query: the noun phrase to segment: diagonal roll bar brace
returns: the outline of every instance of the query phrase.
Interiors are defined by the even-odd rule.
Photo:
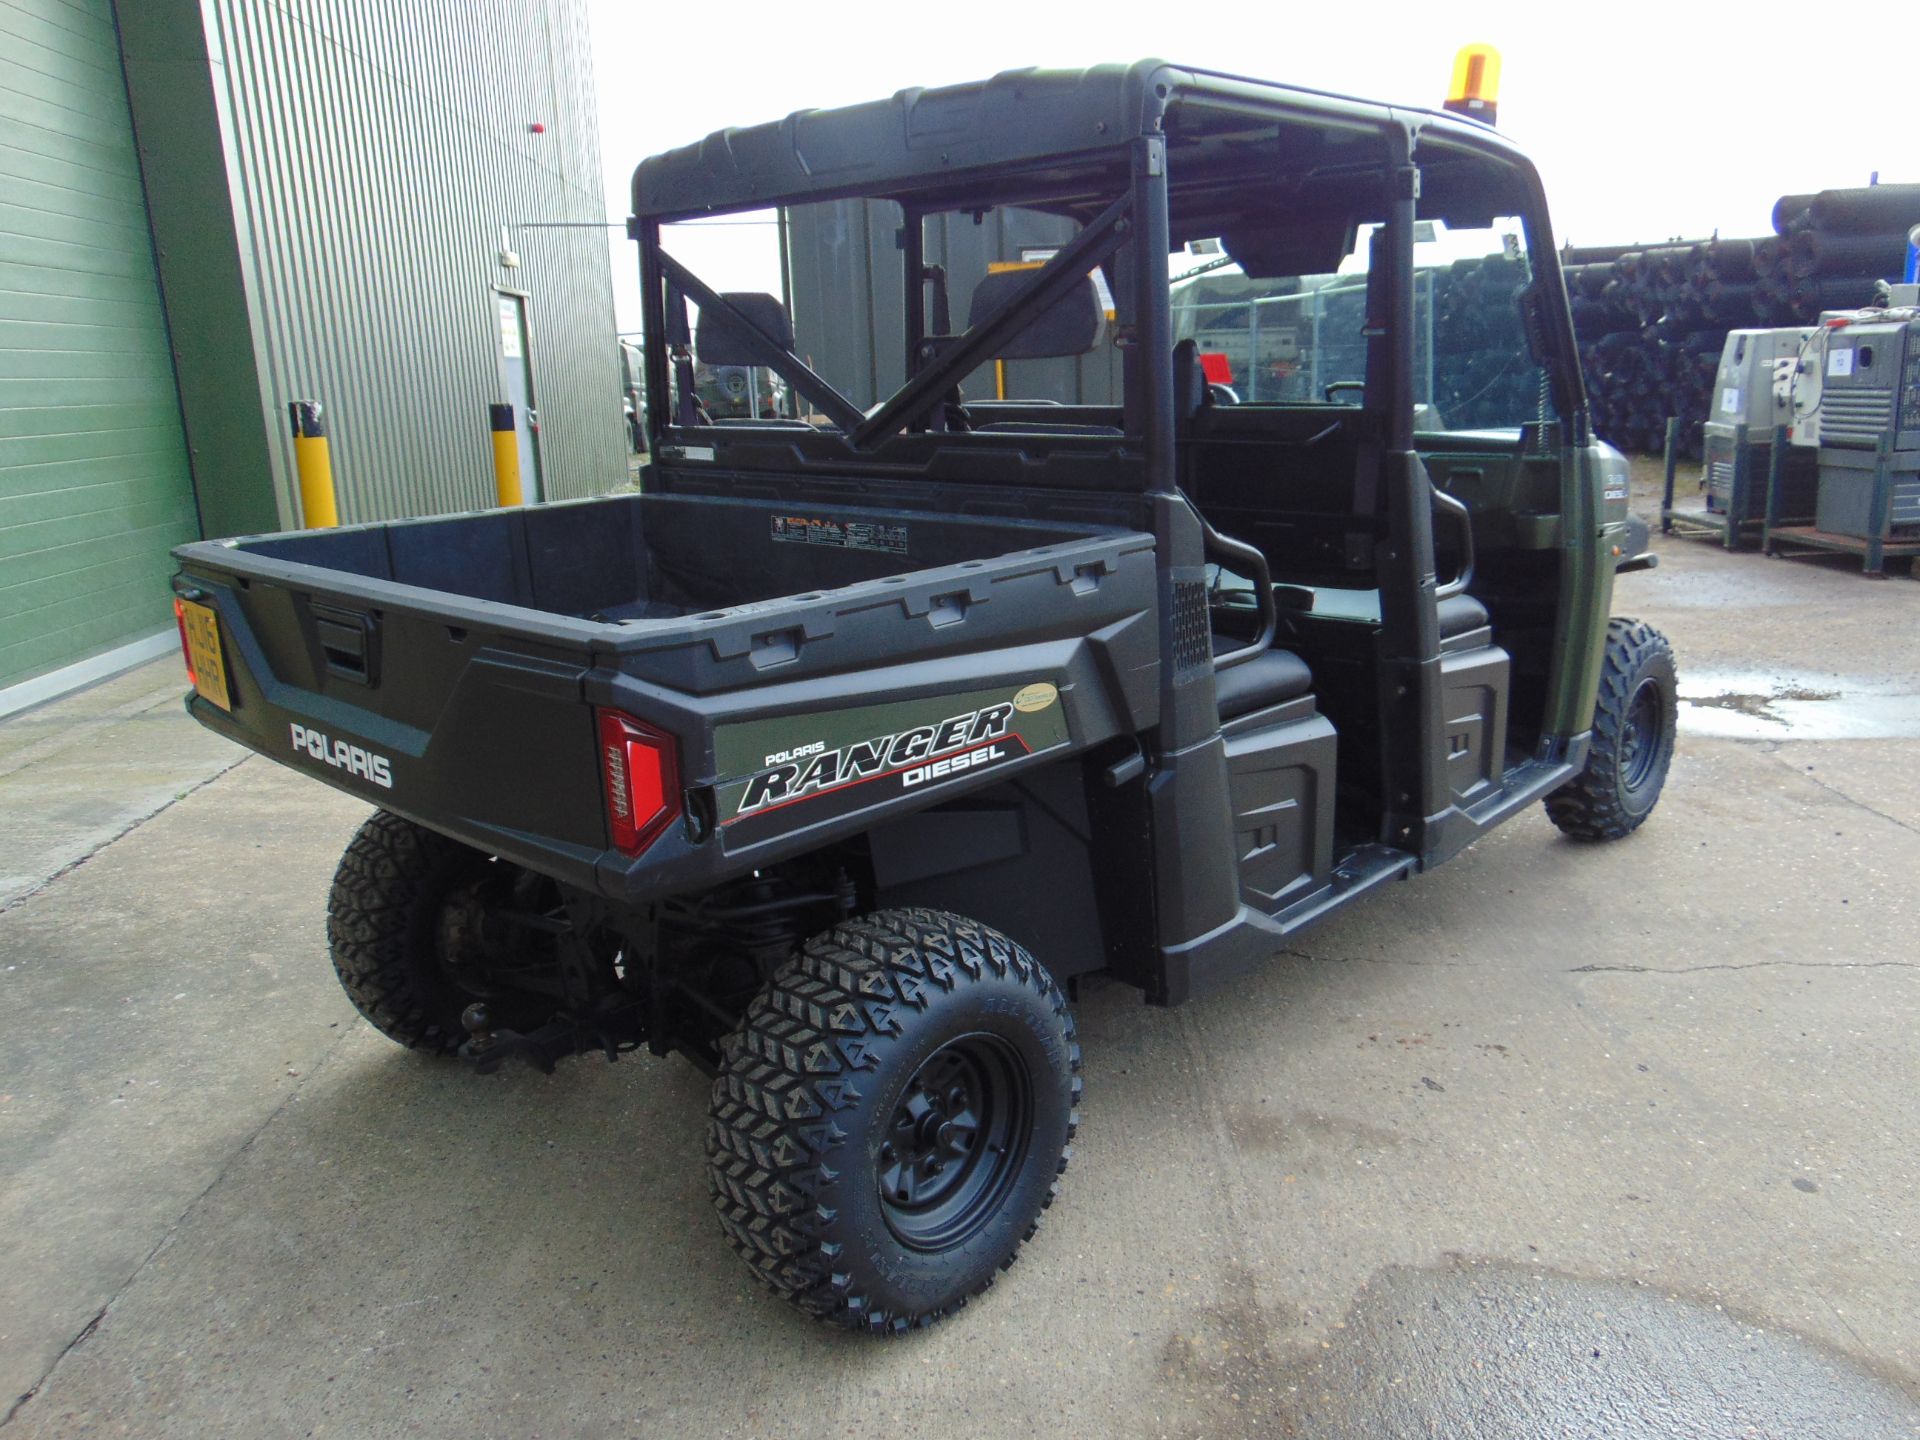
[[[990,315],[968,330],[873,413],[851,428],[847,439],[855,449],[865,449],[899,431],[934,404],[964,376],[992,356],[996,350],[1021,329],[1034,313],[1060,298],[1118,247],[1129,226],[1131,198],[1124,196],[1102,212]]]
[[[704,311],[720,314],[742,341],[758,354],[765,365],[783,376],[797,391],[846,432],[862,423],[863,413],[797,355],[772,340],[677,260],[660,250],[656,257],[669,282]]]

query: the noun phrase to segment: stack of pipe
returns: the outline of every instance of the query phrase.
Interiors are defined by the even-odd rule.
[[[1877,279],[1898,278],[1904,268],[1907,229],[1920,221],[1920,185],[1893,185],[1782,196],[1773,210],[1773,236],[1567,250],[1561,256],[1597,433],[1625,451],[1658,451],[1668,415],[1680,417],[1682,450],[1697,460],[1719,355],[1730,329],[1814,324],[1822,311],[1871,305]]]

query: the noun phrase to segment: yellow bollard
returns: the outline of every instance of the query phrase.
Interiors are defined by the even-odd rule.
[[[490,404],[490,409],[497,502],[500,506],[518,506],[523,504],[519,443],[513,406],[506,404]]]
[[[319,401],[297,401],[289,403],[303,519],[307,528],[332,528],[339,523],[329,447],[322,405]]]

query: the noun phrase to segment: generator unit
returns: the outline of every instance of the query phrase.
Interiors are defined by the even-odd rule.
[[[1803,346],[1794,379],[1795,444],[1813,444],[1817,457],[1816,530],[1826,534],[1863,539],[1920,538],[1920,309],[1865,310],[1825,321]]]
[[[1736,329],[1727,335],[1715,382],[1713,406],[1705,425],[1703,478],[1708,512],[1726,517],[1729,527],[1759,524],[1766,519],[1769,454],[1774,427],[1792,423],[1794,371],[1812,331],[1808,328]],[[1799,523],[1813,518],[1817,467],[1812,450],[1789,449],[1782,459],[1777,519]],[[1746,454],[1739,453],[1744,425]]]

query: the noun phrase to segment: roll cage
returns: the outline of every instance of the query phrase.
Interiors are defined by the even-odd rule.
[[[1361,223],[1378,225],[1368,303],[1366,413],[1383,450],[1412,449],[1414,335],[1393,318],[1411,313],[1416,220],[1521,215],[1535,272],[1521,309],[1530,349],[1546,370],[1563,434],[1578,444],[1588,439],[1586,405],[1543,195],[1533,166],[1496,133],[1459,118],[1149,61],[1077,72],[1013,71],[978,84],[900,92],[890,99],[728,132],[642,162],[634,174],[630,233],[640,243],[648,405],[654,452],[666,459],[716,442],[685,397],[692,391],[687,301],[726,330],[744,355],[780,374],[821,420],[766,444],[729,434],[729,462],[923,476],[937,471],[936,452],[961,447],[981,463],[954,478],[1167,493],[1176,489],[1174,376],[1166,256],[1187,239],[1220,236],[1248,274],[1333,269]],[[730,297],[716,293],[663,245],[662,226],[687,219],[855,197],[893,201],[901,208],[905,384],[865,412]],[[1109,280],[1124,385],[1116,435],[1027,425],[1019,439],[973,433],[950,407],[960,381],[1098,268]],[[979,212],[1013,205],[1072,218],[1079,234],[960,334],[929,332],[944,319],[944,292],[936,286],[930,315],[923,221],[941,212]],[[1022,464],[995,467],[988,456],[1018,450]]]

